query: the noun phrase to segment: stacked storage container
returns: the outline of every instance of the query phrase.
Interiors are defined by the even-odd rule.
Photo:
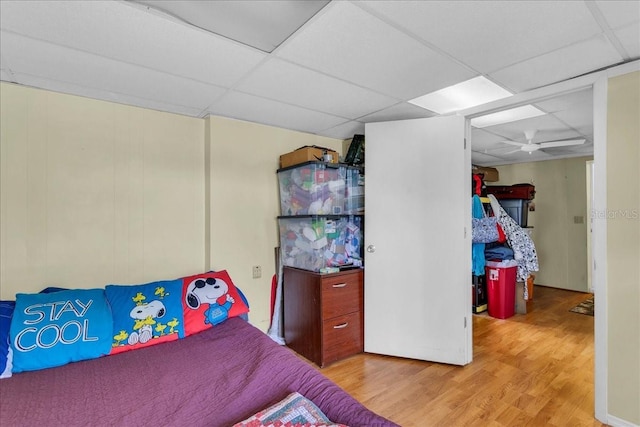
[[[357,167],[313,161],[284,168],[278,170],[281,214],[278,218],[280,235],[281,254],[283,265],[317,272],[335,271],[336,268],[357,267],[362,266],[363,223],[364,205],[364,181],[362,170]]]

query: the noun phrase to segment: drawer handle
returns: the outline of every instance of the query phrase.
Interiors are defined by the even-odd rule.
[[[346,287],[347,283],[339,283],[341,284],[336,284],[332,285],[334,289],[335,288],[341,288]]]
[[[342,329],[348,326],[348,322],[343,323],[338,325],[333,326],[334,329]]]

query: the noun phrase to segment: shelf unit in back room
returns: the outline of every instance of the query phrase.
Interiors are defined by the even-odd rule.
[[[277,170],[280,195],[280,215],[278,221],[280,240],[280,258],[283,265],[283,325],[285,344],[320,367],[363,351],[364,342],[363,323],[363,304],[364,282],[363,259],[364,229],[364,169],[360,167],[317,161],[310,161]]]

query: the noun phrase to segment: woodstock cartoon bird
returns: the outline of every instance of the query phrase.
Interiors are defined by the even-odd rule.
[[[158,286],[160,287],[157,287],[154,294],[157,296],[161,297],[159,298],[164,298],[164,297],[169,295],[169,293],[164,291],[166,290],[164,289],[166,288]]]
[[[155,331],[159,333],[160,335],[164,335],[164,332],[167,327],[167,325],[162,323],[158,322],[155,328]]]
[[[132,298],[136,305],[142,305],[144,300],[146,300],[146,297],[140,292],[138,292],[135,297]]]
[[[115,347],[119,346],[121,342],[127,339],[129,335],[125,330],[121,330],[118,334],[113,337],[116,342],[112,345]]]
[[[175,327],[177,327],[179,323],[180,322],[176,319],[178,318],[173,318],[171,321],[167,322],[167,324],[170,328],[169,333],[174,333],[175,331]]]

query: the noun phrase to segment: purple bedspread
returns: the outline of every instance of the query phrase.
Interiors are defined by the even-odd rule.
[[[336,385],[285,347],[280,346],[256,328],[237,317],[204,332],[176,341],[120,354],[39,371],[21,373],[0,381],[0,423],[4,426],[230,426],[279,401],[296,390],[312,401],[334,422],[352,426],[397,426],[391,422],[371,412]]]

